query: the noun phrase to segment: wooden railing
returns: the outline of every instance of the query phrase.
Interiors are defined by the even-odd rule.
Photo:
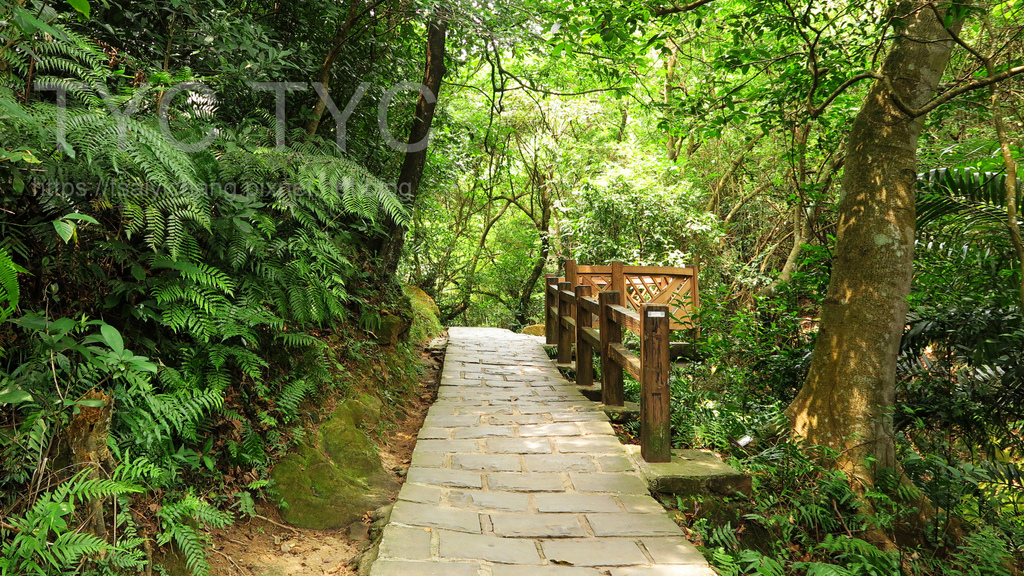
[[[608,406],[624,406],[623,373],[627,372],[641,383],[641,455],[648,462],[668,462],[671,457],[670,428],[669,355],[670,331],[674,329],[696,329],[691,317],[699,300],[696,268],[625,267],[619,261],[607,266],[578,266],[571,260],[566,263],[566,277],[547,274],[545,289],[546,343],[557,345],[559,364],[569,364],[572,359],[572,345],[576,343],[576,383],[581,386],[593,386],[593,354],[599,354],[601,364],[602,403]],[[622,345],[623,329],[628,329],[640,337],[639,356]]]

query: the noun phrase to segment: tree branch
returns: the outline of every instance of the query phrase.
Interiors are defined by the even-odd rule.
[[[854,84],[862,80],[869,78],[880,79],[880,75],[874,72],[864,72],[853,77],[847,80],[834,91],[823,101],[821,105],[810,109],[809,112],[811,118],[818,118],[834,100]]]
[[[18,533],[23,532],[20,528],[7,523],[0,520],[0,529],[6,530]]]
[[[967,84],[946,92],[919,108],[909,108],[896,94],[888,76],[882,79],[890,93],[890,97],[898,109],[912,119],[927,114],[939,106],[965,93],[997,83],[1017,75],[1024,73],[1024,65],[1006,69],[998,74],[974,81]]]
[[[682,5],[674,4],[673,6],[665,7],[653,8],[652,12],[654,16],[661,17],[669,15],[691,11],[713,1],[714,0],[696,0],[688,4]]]

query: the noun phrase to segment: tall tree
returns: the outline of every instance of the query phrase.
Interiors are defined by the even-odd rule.
[[[436,19],[429,24],[427,38],[426,61],[423,85],[416,107],[408,142],[409,148],[405,156],[398,179],[398,188],[406,208],[411,212],[415,204],[426,161],[428,140],[442,81],[447,70],[444,63],[447,32],[447,23],[442,19]],[[382,272],[388,275],[393,275],[398,266],[405,240],[405,225],[393,220],[389,223],[386,235],[377,253],[381,261]]]
[[[931,101],[950,58],[955,43],[941,19],[953,16],[948,5],[936,10],[930,3],[898,2],[893,7],[893,26],[898,32],[876,81],[857,116],[848,139],[834,260],[827,297],[822,308],[820,329],[807,379],[787,411],[795,432],[810,443],[839,449],[842,468],[868,485],[873,485],[879,467],[896,467],[891,409],[894,403],[897,353],[905,323],[912,277],[915,233],[915,190],[918,140],[924,123],[924,114],[913,114]],[[958,31],[959,19],[949,30]]]

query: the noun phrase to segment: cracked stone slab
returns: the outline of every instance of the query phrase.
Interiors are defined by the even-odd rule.
[[[656,564],[694,564],[705,565],[706,561],[702,554],[688,541],[683,538],[642,538],[641,542],[647,550]]]
[[[473,470],[487,472],[522,472],[522,467],[519,455],[515,454],[452,454],[452,467],[467,470]]]
[[[480,424],[480,416],[473,414],[449,415],[438,415],[428,414],[423,425],[424,427],[439,428],[450,428],[457,427],[474,426]]]
[[[439,487],[422,485],[407,481],[402,487],[398,496],[398,500],[402,500],[419,503],[436,505],[440,503],[442,491]]]
[[[585,537],[587,534],[579,518],[572,514],[492,514],[490,518],[493,526],[494,533],[500,536],[512,538],[554,538]]]
[[[622,445],[615,436],[585,436],[581,437],[570,437],[558,438],[555,440],[558,451],[564,453],[619,453],[623,450]]]
[[[454,507],[476,510],[490,510],[502,512],[526,512],[529,507],[529,498],[527,494],[521,493],[490,491],[478,491],[472,490],[456,491],[452,490],[448,498],[449,504]]]
[[[391,517],[391,523],[434,528],[441,528],[470,533],[481,533],[481,527],[478,513],[454,508],[448,508],[403,501],[395,502]]]
[[[534,495],[536,505],[539,512],[546,513],[561,512],[581,513],[592,512],[617,513],[622,511],[618,504],[612,496],[601,494],[555,493],[543,493]]]
[[[716,572],[705,566],[690,565],[688,566],[667,566],[661,565],[656,566],[621,568],[612,569],[610,572],[611,576],[715,576]]]
[[[523,454],[552,453],[551,441],[546,438],[497,438],[497,439],[486,439],[486,448],[489,453],[501,454],[504,453],[519,453]]]
[[[451,437],[452,428],[431,428],[423,427],[417,435],[417,439],[447,439]]]
[[[501,426],[482,425],[455,429],[454,437],[458,439],[500,437],[512,437],[514,433],[512,426]]]
[[[417,441],[414,452],[432,452],[439,453],[462,452],[480,452],[480,448],[479,444],[476,440],[468,439],[463,440],[421,440]]]
[[[489,489],[519,492],[533,492],[564,491],[564,485],[560,475],[556,473],[491,473],[486,475]]]
[[[456,470],[440,468],[410,468],[407,477],[407,481],[422,484],[458,488],[482,488],[482,476],[480,472],[465,470]]]
[[[369,576],[478,576],[480,568],[479,563],[421,562],[410,561],[378,560],[372,566]]]
[[[444,531],[440,531],[439,536],[440,543],[439,556],[446,559],[464,559],[481,560],[505,564],[541,564],[541,559],[533,541],[512,539],[492,536],[456,533]]]
[[[585,454],[528,454],[524,456],[526,467],[532,472],[597,472],[593,458]]]
[[[599,576],[602,574],[596,569],[590,568],[563,566],[524,566],[502,565],[496,565],[492,567],[492,576]]]
[[[680,528],[664,514],[607,513],[594,513],[585,515],[596,536],[619,536],[623,537],[644,536],[683,536]]]
[[[662,514],[666,512],[663,507],[649,495],[624,494],[620,494],[616,497],[623,504],[627,511],[632,513],[653,514]]]
[[[411,460],[411,466],[416,467],[435,468],[446,467],[447,456],[443,453],[437,452],[430,452],[422,451],[414,451]]]
[[[557,423],[533,425],[519,425],[519,437],[543,437],[566,436],[579,436],[583,435],[576,423],[566,422],[564,423]]]
[[[569,477],[576,490],[583,492],[608,492],[621,493],[648,494],[647,484],[634,473],[594,473],[570,472]]]
[[[608,421],[608,416],[602,412],[594,412],[588,411],[586,412],[554,412],[550,414],[554,422],[567,422]]]
[[[549,561],[575,566],[617,566],[643,564],[647,564],[648,560],[637,544],[631,539],[587,538],[585,539],[573,539],[542,541],[541,545],[545,555]]]
[[[429,529],[408,527],[395,525],[389,525],[384,529],[378,557],[382,559],[417,560],[425,560],[431,558],[431,533]]]

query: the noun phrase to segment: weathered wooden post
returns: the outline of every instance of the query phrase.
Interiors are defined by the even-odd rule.
[[[559,282],[557,298],[558,306],[558,310],[557,327],[558,325],[557,340],[558,349],[557,362],[560,364],[570,364],[572,355],[572,341],[574,332],[563,326],[563,319],[572,317],[572,305],[562,292],[571,290],[571,284],[568,282]]]
[[[620,293],[616,291],[603,291],[598,294],[600,307],[599,312],[599,325],[601,344],[602,403],[609,406],[624,406],[623,379],[623,367],[610,359],[609,347],[610,343],[622,343],[622,326],[611,318],[608,306],[620,304]]]
[[[573,291],[575,286],[578,284],[578,276],[577,272],[578,266],[576,259],[568,259],[565,263],[565,281],[570,284],[568,290]],[[568,316],[574,318],[576,314],[576,306],[574,302],[571,306]],[[570,337],[572,342],[576,342],[576,335],[575,331],[571,331]]]
[[[693,319],[693,314],[697,312],[700,306],[699,285],[698,277],[699,277],[700,266],[699,258],[693,267],[693,271],[691,292],[692,296],[691,303],[691,314],[690,319],[694,327],[692,331],[693,337],[694,340],[699,339],[701,332],[700,328]]]
[[[575,285],[576,309],[576,384],[580,386],[593,386],[593,352],[591,344],[584,335],[584,329],[592,325],[592,313],[584,308],[581,302],[584,297],[589,297],[592,292],[592,287],[588,285]]]
[[[557,295],[552,295],[552,287],[557,287],[558,279],[558,274],[546,274],[545,279],[545,338],[546,344],[557,344],[557,320],[552,312],[552,307],[557,308]]]
[[[669,310],[667,305],[644,303],[641,310],[641,455],[647,462],[669,462],[671,458],[669,366]]]
[[[623,263],[620,261],[614,261],[610,263],[611,269],[611,281],[610,290],[619,292],[620,296],[620,300],[617,304],[626,306],[625,277],[623,269]]]

